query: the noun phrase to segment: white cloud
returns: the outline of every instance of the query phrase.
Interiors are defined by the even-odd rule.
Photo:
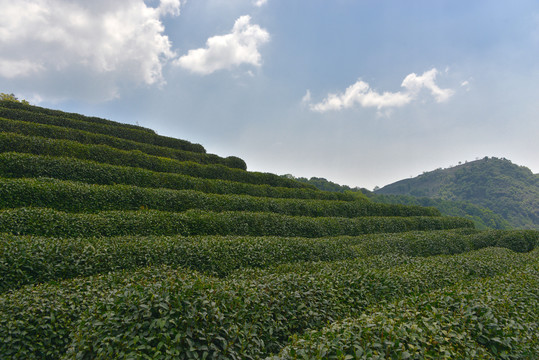
[[[255,6],[257,7],[261,7],[267,3],[267,0],[256,0],[254,3]]]
[[[0,0],[0,76],[7,78],[27,77],[31,75],[45,79],[79,76],[94,83],[92,87],[97,89],[100,82],[109,87],[117,87],[121,84],[163,84],[162,67],[167,61],[175,56],[168,38],[164,33],[161,17],[167,15],[178,16],[180,11],[180,0],[161,0],[156,8],[148,7],[143,0],[121,0],[117,1],[99,0],[88,1],[80,0]],[[108,88],[100,91],[104,94],[117,94],[117,89]],[[80,87],[87,85],[81,82]]]
[[[188,51],[187,55],[182,56],[173,63],[177,65],[196,73],[206,75],[222,69],[229,69],[243,64],[247,64],[259,67],[261,63],[261,55],[258,50],[259,46],[270,39],[269,33],[258,25],[252,25],[250,16],[246,15],[237,19],[230,34],[214,36],[208,39],[206,43],[206,48],[201,48]]]
[[[443,102],[448,100],[455,92],[450,89],[442,89],[436,85],[435,80],[437,73],[437,69],[432,69],[419,76],[414,73],[408,75],[400,85],[406,90],[397,92],[386,92],[380,93],[372,89],[368,83],[360,80],[347,88],[344,93],[337,94],[331,93],[321,102],[309,105],[312,111],[323,112],[334,110],[339,110],[351,108],[358,104],[363,107],[374,107],[378,109],[400,107],[408,104],[417,99],[422,89],[428,89],[437,102]]]
[[[414,95],[416,95],[424,88],[428,89],[435,98],[437,102],[443,102],[448,100],[454,93],[454,91],[450,89],[442,89],[437,86],[435,82],[435,78],[438,72],[435,68],[425,72],[420,76],[419,76],[414,73],[408,75],[404,80],[401,85],[401,86],[406,88],[408,91]]]
[[[16,61],[9,60],[5,60],[0,58],[0,77],[4,77],[9,79],[14,78],[21,76],[28,76],[39,71],[43,70],[43,66],[38,63],[32,62],[28,60]]]

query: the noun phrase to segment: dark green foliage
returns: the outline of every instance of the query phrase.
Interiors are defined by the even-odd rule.
[[[57,238],[5,235],[0,235],[0,277],[3,281],[0,285],[0,292],[27,284],[91,275],[122,269],[132,269],[153,265],[168,265],[174,267],[183,267],[219,276],[229,275],[233,270],[251,267],[265,268],[276,264],[303,261],[331,261],[378,255],[397,254],[411,256],[430,256],[442,254],[456,254],[493,246],[504,247],[521,252],[526,252],[536,247],[539,239],[539,231],[491,231],[487,233],[466,229],[462,230],[426,231],[395,234],[364,235],[356,237],[302,238],[267,237],[230,237],[214,236],[192,237],[175,236],[171,237],[141,236],[86,238]]]
[[[457,254],[487,247],[503,247],[518,252],[527,252],[536,248],[539,243],[539,231],[529,230],[500,230],[480,231],[472,229],[460,229],[449,231],[412,232],[399,234],[379,234],[362,236],[363,241],[354,248],[358,251],[359,256],[369,256],[394,253],[410,256],[430,256],[444,254]]]
[[[512,227],[519,228],[539,229],[539,175],[534,175],[528,168],[512,164],[510,160],[485,157],[481,160],[471,162],[447,169],[441,169],[425,173],[415,178],[403,180],[386,186],[376,191],[377,194],[394,195],[410,195],[418,197],[427,197],[455,201],[465,201],[491,210],[509,222]]]
[[[534,266],[529,266],[521,271],[515,271],[482,280],[463,282],[453,286],[374,307],[360,317],[335,323],[319,331],[312,331],[300,337],[295,337],[279,356],[272,357],[272,360],[285,359],[407,359],[534,359],[539,352],[539,327],[537,321],[539,310],[539,273],[536,261]]]
[[[334,193],[320,191],[314,186],[271,174],[246,172],[242,159],[205,154],[203,146],[157,135],[149,129],[7,101],[0,103],[0,113],[12,119],[0,119],[0,172],[0,359],[260,359],[280,353],[284,358],[345,358],[360,347],[372,358],[531,358],[539,352],[537,333],[539,251],[537,231],[477,231],[468,219],[444,217],[434,208],[374,203],[356,189],[345,188],[316,177],[315,186],[332,185]]]
[[[97,134],[82,130],[73,129],[57,126],[37,124],[28,122],[5,119],[0,117],[0,131],[8,133],[14,133],[22,135],[44,137],[54,139],[70,140],[85,144],[102,145],[107,145],[116,149],[129,150],[139,150],[146,154],[151,155],[165,157],[181,161],[192,161],[204,164],[219,164],[234,168],[246,170],[246,163],[241,159],[234,157],[222,158],[216,155],[182,150],[122,139],[114,136],[102,134]]]
[[[128,210],[149,209],[180,212],[191,209],[197,209],[217,212],[224,211],[238,211],[267,212],[297,216],[324,217],[345,217],[350,218],[366,216],[439,216],[437,209],[414,206],[379,204],[366,201],[341,201],[262,198],[243,195],[224,195],[208,194],[191,190],[149,189],[124,185],[91,185],[84,183],[43,178],[33,179],[10,179],[0,177],[0,208],[33,207],[46,207],[64,211],[77,212],[93,212],[105,210]]]
[[[407,195],[379,195],[373,194],[369,198],[372,202],[391,204],[398,204],[424,206],[434,207],[440,211],[443,215],[450,216],[456,216],[465,217],[473,221],[478,229],[507,229],[511,228],[510,223],[500,215],[490,210],[468,202],[462,201],[453,201],[438,199],[423,197],[415,197]]]
[[[184,267],[223,277],[230,274],[233,270],[250,267],[267,267],[286,262],[311,261],[331,261],[355,258],[357,253],[351,245],[361,242],[361,238],[322,238],[318,239],[271,237],[224,237],[220,236],[186,237],[181,236],[169,237],[149,237],[131,236],[127,237],[73,238],[68,239],[44,237],[19,236],[0,234],[0,292],[21,287],[23,285],[97,274],[123,269],[133,269],[153,265],[167,265],[175,268]]]
[[[221,280],[198,275],[187,271],[157,267],[129,273],[123,272],[35,287],[27,287],[0,297],[0,353],[13,358],[28,358],[38,355],[47,358],[58,358],[66,352],[69,358],[124,358],[146,356],[152,358],[202,358],[205,354],[210,358],[258,358],[278,352],[287,341],[289,335],[311,329],[321,329],[329,323],[349,317],[359,317],[366,309],[382,302],[443,288],[464,281],[508,273],[511,269],[522,270],[530,264],[537,266],[537,251],[527,256],[501,249],[487,249],[462,255],[431,258],[414,258],[387,256],[327,263],[304,263],[263,270],[245,270]]]
[[[259,185],[215,179],[205,179],[180,174],[156,172],[139,168],[111,165],[72,158],[36,155],[10,152],[11,153],[0,153],[0,176],[20,178],[48,177],[64,180],[72,180],[95,184],[109,185],[118,184],[135,185],[140,187],[157,188],[167,188],[177,190],[194,190],[207,193],[222,194],[242,194],[260,197],[306,199],[334,200],[351,201],[355,197],[344,194],[324,192],[313,189],[278,187],[267,185]]]
[[[258,184],[297,188],[309,188],[309,185],[304,184],[269,173],[248,172],[243,170],[226,167],[222,165],[204,165],[192,162],[182,162],[173,159],[148,155],[136,150],[129,151],[116,149],[105,145],[87,145],[72,141],[20,135],[11,133],[0,133],[0,152],[15,152],[28,153],[36,155],[64,156],[116,165],[137,167],[153,171],[177,173],[198,177],[236,181]]]
[[[7,108],[3,102],[0,107],[0,117],[14,120],[18,120],[43,124],[60,126],[68,128],[83,130],[94,133],[103,134],[114,134],[115,137],[161,146],[196,152],[204,153],[205,149],[201,145],[191,143],[187,141],[158,135],[153,132],[114,122],[105,123],[98,121],[89,121],[86,119],[74,119],[70,117],[48,115],[44,113],[22,109]]]
[[[346,185],[341,185],[328,180],[324,178],[312,177],[309,179],[302,177],[297,178],[292,175],[288,174],[283,177],[291,178],[301,182],[309,184],[314,186],[320,190],[334,192],[342,193],[349,192],[356,192],[360,193],[360,188],[352,188]]]
[[[164,212],[152,210],[136,211],[105,211],[94,214],[86,213],[65,213],[49,209],[31,208],[0,210],[0,232],[15,234],[63,237],[96,236],[147,235],[230,235],[319,237],[345,235],[356,235],[372,233],[401,232],[416,230],[435,230],[473,227],[473,223],[468,220],[460,218],[436,217],[365,217],[352,219],[333,217],[321,217],[317,218],[281,215],[273,213],[239,212],[227,212],[217,213],[192,210],[181,213]]]
[[[69,113],[58,110],[50,109],[22,103],[16,104],[18,103],[6,102],[0,100],[0,108],[10,109],[15,110],[23,110],[37,113],[42,114],[71,119],[85,121],[85,122],[119,126],[145,131],[151,134],[157,134],[151,129],[136,125],[120,123],[113,121],[96,117],[92,117],[79,114],[75,113]]]

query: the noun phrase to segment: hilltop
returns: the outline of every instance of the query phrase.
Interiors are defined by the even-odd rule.
[[[539,229],[539,174],[533,174],[531,170],[526,167],[517,165],[506,159],[491,158],[486,157],[480,160],[468,162],[454,167],[427,172],[414,178],[401,180],[374,191],[377,195],[403,195],[453,201],[462,201],[483,207],[501,216],[514,228],[533,229]]]
[[[466,201],[457,201],[445,200],[437,198],[419,197],[408,195],[385,195],[377,194],[364,188],[357,187],[353,188],[346,185],[341,185],[330,181],[324,178],[312,177],[309,179],[302,177],[297,178],[290,174],[282,176],[290,179],[294,179],[301,182],[312,185],[321,190],[339,193],[343,193],[360,198],[368,199],[373,202],[387,204],[393,204],[412,205],[437,208],[443,216],[457,216],[467,218],[473,221],[477,229],[510,229],[511,225],[500,215],[493,212],[493,211]]]

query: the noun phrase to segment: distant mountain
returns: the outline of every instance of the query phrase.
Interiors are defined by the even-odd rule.
[[[394,204],[413,205],[438,208],[442,215],[449,216],[465,217],[473,221],[477,229],[508,229],[512,227],[503,217],[486,208],[463,201],[453,201],[423,197],[416,197],[408,195],[380,195],[363,188],[352,188],[346,185],[340,185],[324,178],[312,177],[309,179],[301,177],[297,178],[292,175],[289,174],[282,176],[312,185],[321,190],[333,192],[344,193],[357,198],[368,198],[372,201],[377,203]]]
[[[403,195],[453,201],[463,201],[486,208],[503,217],[511,226],[516,228],[539,229],[539,174],[533,174],[531,170],[523,166],[517,165],[506,159],[490,158],[486,157],[480,160],[465,163],[455,167],[427,172],[415,178],[402,180],[374,191],[376,195]]]

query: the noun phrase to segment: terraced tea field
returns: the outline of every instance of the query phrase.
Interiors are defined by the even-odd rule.
[[[412,206],[377,204],[356,195],[324,192],[307,185],[269,173],[248,172],[242,159],[207,154],[201,145],[158,135],[146,128],[11,102],[0,102],[0,359],[292,359],[535,359],[539,353],[539,231],[478,231],[468,219],[443,217],[436,209]]]

